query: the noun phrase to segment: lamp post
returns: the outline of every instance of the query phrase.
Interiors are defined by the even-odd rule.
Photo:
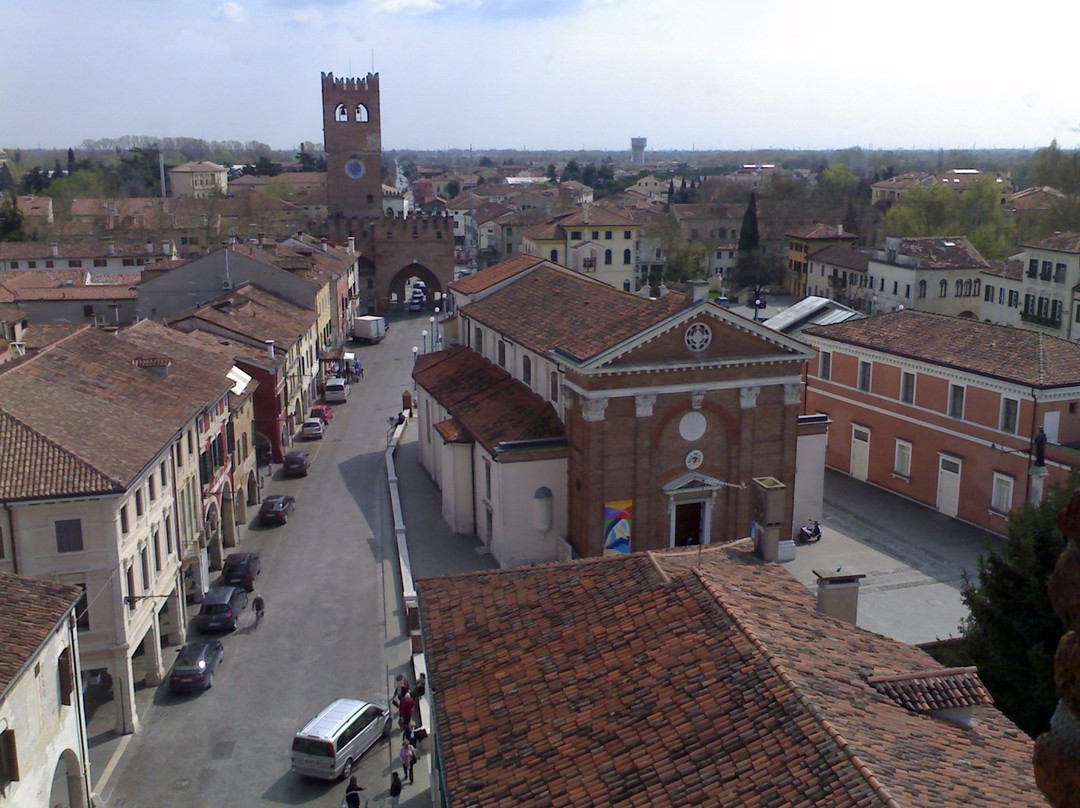
[[[431,350],[434,351],[436,350],[437,335],[436,320],[435,316],[429,316],[429,331],[431,335]]]
[[[422,337],[423,351],[426,353],[428,349],[427,344],[428,330],[422,330],[421,333]]]
[[[412,346],[413,364],[415,370],[415,366],[419,352],[419,348],[416,346]],[[414,383],[413,387],[414,399],[417,391],[416,379],[414,374]]]

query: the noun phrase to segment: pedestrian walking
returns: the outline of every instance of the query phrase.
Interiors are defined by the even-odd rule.
[[[392,774],[392,778],[389,791],[392,808],[399,808],[400,804],[400,797],[402,790],[403,784],[397,772],[395,770]]]
[[[413,784],[413,770],[416,759],[416,752],[413,746],[407,740],[402,742],[402,747],[399,754],[399,758],[403,766],[404,775],[408,775],[409,783]]]
[[[359,792],[365,789],[357,783],[357,776],[352,776],[346,790],[345,799],[345,803],[346,808],[360,808],[361,800]]]
[[[409,693],[410,689],[408,682],[401,674],[397,674],[396,680],[398,683],[395,688],[393,699],[395,706],[396,706],[401,697]]]
[[[361,381],[364,377],[364,369],[362,364],[358,359],[354,365],[354,371]]]
[[[399,726],[404,729],[412,720],[416,705],[416,702],[407,691],[399,700],[398,711],[399,709]]]

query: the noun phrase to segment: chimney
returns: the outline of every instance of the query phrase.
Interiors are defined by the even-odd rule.
[[[688,285],[687,297],[688,303],[692,304],[702,302],[708,300],[708,282],[704,280],[689,280]]]
[[[838,236],[843,236],[844,234],[843,224],[841,223],[837,225],[837,232]]]
[[[839,619],[852,625],[856,625],[860,581],[866,574],[851,572],[843,572],[841,567],[834,571],[812,570],[818,579],[817,600],[817,611],[821,614]]]
[[[108,243],[109,256],[115,256],[116,253],[115,248],[115,242],[110,240]]]
[[[324,253],[328,251],[328,238],[321,238],[321,248]]]
[[[752,531],[755,549],[758,555],[768,562],[785,562],[795,559],[794,542],[789,538],[782,538],[780,533],[785,507],[785,497],[787,486],[775,477],[752,478]]]
[[[145,245],[145,249],[146,253],[150,254],[153,250],[153,246],[152,242],[148,241],[147,241]]]
[[[58,257],[58,242],[51,242],[51,253],[53,257]]]
[[[168,240],[163,240],[162,245],[162,253],[166,256],[171,256],[171,242]]]
[[[267,347],[267,352],[268,358],[273,359],[275,358],[275,342],[273,339],[269,339],[264,341]]]
[[[348,236],[348,245],[347,252],[350,254],[355,254],[355,236]]]

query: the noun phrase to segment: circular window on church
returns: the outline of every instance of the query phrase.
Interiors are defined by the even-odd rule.
[[[685,344],[692,352],[702,352],[711,344],[712,335],[711,329],[703,323],[698,322],[691,325],[687,330],[684,337]]]
[[[355,157],[348,160],[345,165],[345,171],[348,177],[352,179],[358,179],[364,176],[365,170],[364,163],[358,158]]]
[[[679,433],[682,438],[689,442],[697,441],[704,436],[707,427],[707,423],[705,415],[697,411],[691,411],[684,414],[680,420],[679,425]]]

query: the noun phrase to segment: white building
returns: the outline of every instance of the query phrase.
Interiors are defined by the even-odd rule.
[[[67,808],[86,808],[89,804],[89,779],[86,725],[79,683],[79,647],[77,602],[85,611],[85,598],[78,587],[0,573],[0,708],[0,806],[63,806]]]
[[[977,317],[982,298],[982,272],[990,266],[965,236],[952,237],[906,238],[886,237],[884,248],[870,255],[867,267],[867,286],[863,291],[867,312],[873,314],[896,310],[902,307],[955,316]]]
[[[225,195],[228,191],[228,168],[208,161],[186,163],[169,169],[172,196],[176,197],[183,196],[201,198],[217,195]]]

